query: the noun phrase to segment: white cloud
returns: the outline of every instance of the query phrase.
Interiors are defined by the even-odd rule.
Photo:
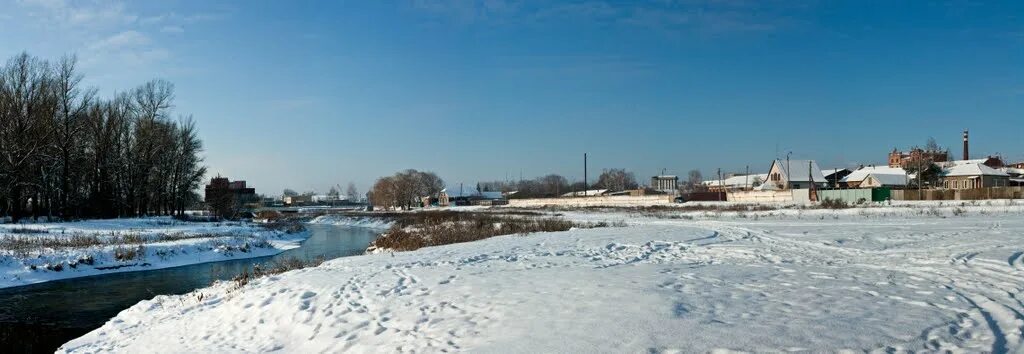
[[[166,25],[168,26],[163,26],[160,31],[160,32],[165,33],[182,33],[184,32],[184,28],[180,26],[172,25]]]
[[[186,16],[182,18],[185,23],[192,23],[210,21],[214,21],[222,19],[227,16],[223,14],[207,13],[199,13]]]
[[[428,14],[463,24],[563,24],[570,20],[575,24],[589,23],[595,25],[608,25],[612,24],[642,27],[668,32],[690,32],[706,34],[771,31],[794,25],[794,18],[812,6],[798,2],[794,3],[778,0],[654,0],[629,2],[596,0],[540,2],[530,2],[528,6],[513,0],[408,0],[412,8]]]
[[[64,0],[19,0],[18,4],[27,11],[28,15],[48,26],[56,26],[74,28],[108,28],[129,25],[137,21],[138,16],[128,11],[124,3],[120,2],[99,0],[94,1],[71,2]]]
[[[519,3],[505,0],[410,0],[411,6],[416,9],[437,15],[445,16],[451,18],[460,23],[471,23],[483,21],[501,21],[506,17],[510,16],[518,12]]]
[[[88,67],[108,65],[112,63],[117,63],[117,67],[145,68],[149,65],[167,60],[171,57],[170,51],[157,45],[147,34],[134,30],[126,30],[101,39],[86,46],[85,51],[81,53],[84,66]]]
[[[149,37],[142,33],[134,30],[123,31],[93,43],[88,46],[88,49],[94,51],[112,51],[135,48],[147,45],[151,43],[151,41]]]
[[[175,15],[172,13],[168,14],[162,14],[153,16],[149,16],[145,17],[139,19],[139,24],[148,26],[149,25],[156,25],[164,22],[173,17]]]

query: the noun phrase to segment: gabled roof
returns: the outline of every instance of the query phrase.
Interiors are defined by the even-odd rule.
[[[814,160],[789,160],[787,165],[787,161],[777,159],[773,161],[773,165],[778,164],[780,170],[784,176],[784,179],[790,182],[811,182],[808,180],[809,174],[813,174],[814,182],[827,182],[826,177],[822,174],[822,170]],[[791,177],[787,168],[791,168],[794,172]],[[810,171],[808,171],[808,166],[810,166]]]
[[[499,191],[483,191],[485,192],[481,192],[481,196],[486,199],[503,199],[504,197],[503,193]]]
[[[710,187],[720,185],[727,187],[749,187],[753,185],[755,181],[763,183],[767,180],[768,174],[756,174],[735,176],[724,179],[720,181],[716,179],[714,180],[704,181],[703,184]]]
[[[878,181],[882,186],[904,186],[908,184],[909,179],[906,175],[878,173],[870,173],[865,179],[871,178]]]
[[[599,196],[605,194],[609,189],[595,189],[593,190],[571,192],[563,194],[562,197],[585,196]]]
[[[966,160],[957,160],[935,163],[943,168],[950,168],[958,166],[980,164],[984,164],[988,162],[994,158],[992,157],[987,157],[983,158]]]
[[[1024,169],[1020,168],[1006,167],[999,169],[1002,171],[1008,174],[1013,175],[1024,175]]]
[[[445,186],[447,187],[440,192],[447,194],[449,198],[470,197],[477,197],[481,196],[480,192],[476,190],[474,186],[466,185],[453,185],[451,186]]]
[[[899,178],[904,179],[907,174],[906,170],[899,167],[877,166],[866,166],[854,171],[850,174],[840,180],[842,182],[861,182],[869,175],[892,175],[899,176]]]
[[[844,172],[853,172],[848,169],[844,168],[841,168],[837,169],[824,169],[820,172],[826,177],[832,176],[832,175]]]
[[[947,168],[943,171],[943,176],[947,177],[970,176],[1009,176],[1007,173],[994,169],[981,163],[975,163],[971,164],[957,165]]]

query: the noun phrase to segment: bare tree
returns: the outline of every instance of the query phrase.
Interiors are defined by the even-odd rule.
[[[43,186],[41,180],[44,176],[42,171],[46,150],[51,139],[51,130],[48,125],[55,109],[50,68],[46,62],[23,53],[16,56],[7,63],[0,74],[0,98],[2,105],[0,116],[0,175],[3,180],[3,189],[10,199],[11,214],[15,220],[21,219],[28,206],[26,202],[31,199],[35,205],[30,209],[38,211],[40,192]]]
[[[556,197],[568,192],[569,190],[569,185],[568,181],[565,177],[555,174],[551,174],[538,178],[537,182],[542,189],[538,193],[545,197]]]
[[[693,169],[688,172],[688,181],[691,185],[692,186],[700,185],[703,181],[703,177],[701,172],[697,169]]]
[[[931,152],[937,152],[942,150],[941,148],[934,137],[929,137],[927,140],[925,147],[925,150]]]
[[[347,198],[351,201],[357,201],[358,199],[358,193],[354,183],[350,182],[349,182],[346,189],[346,194]]]
[[[0,70],[0,215],[9,214],[20,220],[30,209],[35,216],[42,214],[67,218],[90,216],[112,217],[145,214],[178,214],[198,200],[196,191],[205,172],[200,155],[202,146],[191,118],[175,122],[168,119],[173,100],[173,84],[155,79],[128,94],[120,94],[108,100],[96,99],[95,90],[81,88],[82,75],[78,73],[75,57],[62,57],[55,65],[23,53],[9,60]]]
[[[421,197],[434,197],[445,187],[442,179],[432,172],[422,172],[411,169],[394,174],[395,175],[378,179],[372,190],[373,199],[370,201],[373,205],[388,208],[408,208],[418,203]]]
[[[603,171],[595,185],[605,189],[616,191],[620,191],[630,189],[636,189],[638,185],[634,174],[623,169],[616,169],[608,169]]]
[[[54,88],[57,101],[57,107],[52,124],[56,157],[55,161],[60,171],[60,183],[58,192],[59,202],[58,206],[62,214],[67,214],[69,201],[74,193],[72,189],[77,188],[79,181],[73,179],[73,168],[81,163],[81,147],[80,134],[83,129],[86,112],[94,96],[96,91],[92,89],[83,91],[79,86],[83,76],[76,71],[77,61],[76,56],[65,56],[57,63],[54,81]]]

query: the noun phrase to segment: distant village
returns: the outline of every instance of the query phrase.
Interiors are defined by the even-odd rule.
[[[815,160],[801,160],[777,159],[773,161],[767,173],[727,175],[717,179],[701,181],[707,193],[690,194],[697,200],[718,200],[723,197],[730,201],[769,201],[773,202],[796,201],[818,201],[831,198],[851,202],[895,200],[950,200],[1015,199],[1024,197],[1024,162],[1008,163],[998,156],[971,157],[969,132],[964,130],[962,159],[954,159],[949,151],[933,146],[902,151],[895,149],[888,153],[887,164],[862,166],[852,170],[847,168],[821,168]]]
[[[650,177],[649,184],[640,185],[632,173],[619,169],[603,170],[594,183],[577,182],[573,183],[558,175],[543,176],[533,180],[512,182],[444,183],[431,173],[432,188],[428,187],[405,193],[394,191],[397,187],[383,188],[381,179],[366,195],[358,195],[351,184],[345,194],[338,185],[325,194],[285,192],[281,197],[261,197],[243,181],[233,181],[221,176],[213,178],[205,190],[207,204],[216,204],[218,200],[243,208],[332,207],[437,207],[463,205],[549,205],[553,204],[586,205],[588,201],[599,202],[613,200],[619,203],[661,201],[672,203],[693,201],[774,202],[808,202],[832,199],[853,203],[893,200],[951,200],[1014,199],[1024,197],[1024,162],[1008,163],[998,156],[971,157],[969,131],[963,131],[962,159],[954,159],[950,152],[933,144],[924,148],[914,147],[904,152],[895,148],[889,152],[885,165],[865,165],[852,169],[844,167],[823,168],[814,160],[774,159],[764,173],[719,173],[711,178],[703,178],[699,172],[693,170],[685,181],[675,175],[663,174]]]

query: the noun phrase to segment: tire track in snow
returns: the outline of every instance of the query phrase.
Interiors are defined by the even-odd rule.
[[[770,249],[770,253],[783,256],[782,263],[817,263],[825,265],[842,264],[917,277],[936,284],[941,284],[971,307],[965,311],[975,313],[977,320],[965,322],[964,317],[972,315],[932,303],[927,305],[958,313],[957,320],[944,326],[946,333],[935,333],[927,329],[921,334],[926,348],[938,350],[950,344],[940,340],[941,335],[963,336],[958,340],[963,347],[978,349],[974,342],[981,340],[975,333],[974,322],[984,325],[992,336],[991,353],[1009,353],[1024,350],[1021,344],[1024,331],[1024,303],[1018,298],[1024,278],[1016,274],[1024,267],[1024,252],[1015,252],[1006,263],[996,262],[977,257],[985,252],[999,248],[988,244],[968,244],[973,250],[955,253],[944,262],[940,258],[941,254],[931,253],[922,258],[919,250],[888,249],[880,251],[856,249],[774,235],[768,233],[715,221],[697,223],[702,227],[721,232],[722,237],[765,244]],[[906,259],[918,265],[894,262],[894,259]],[[900,297],[890,297],[911,305],[916,304]]]
[[[1008,259],[1008,263],[1010,267],[1017,271],[1024,271],[1024,251],[1018,251],[1011,255]]]

